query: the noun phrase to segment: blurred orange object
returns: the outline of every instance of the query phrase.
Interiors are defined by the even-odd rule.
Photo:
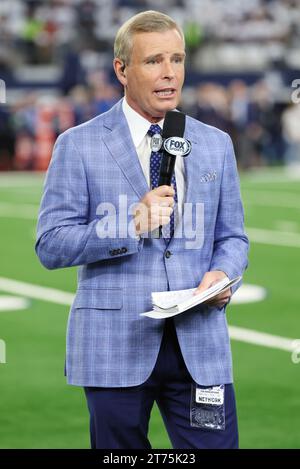
[[[46,171],[48,167],[51,158],[53,146],[55,141],[56,135],[54,127],[55,111],[55,107],[54,103],[50,102],[40,102],[37,107],[36,130],[35,159],[34,157],[33,169],[37,171]]]

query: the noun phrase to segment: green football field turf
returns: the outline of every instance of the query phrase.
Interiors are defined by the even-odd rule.
[[[33,298],[29,296],[29,306],[22,310],[0,311],[0,338],[6,346],[6,363],[0,363],[0,448],[89,448],[88,414],[82,389],[66,385],[63,374],[65,347],[65,333],[69,307],[65,304],[58,304],[41,296]],[[299,286],[300,244],[300,181],[291,179],[281,170],[265,170],[256,174],[242,174],[242,190],[245,207],[245,221],[250,234],[251,246],[249,267],[244,277],[244,283],[263,286],[267,293],[266,299],[258,302],[231,305],[227,310],[227,319],[230,326],[235,326],[289,339],[300,339],[300,290]],[[275,344],[272,348],[233,339],[232,344],[235,382],[239,421],[240,443],[241,448],[300,448],[300,363],[293,363],[291,351],[281,349]],[[0,174],[0,277],[45,287],[74,293],[76,285],[76,269],[67,269],[48,271],[41,266],[34,252],[36,216],[41,195],[43,175]],[[150,439],[154,448],[167,448],[171,446],[158,411],[155,406],[151,416]],[[15,295],[2,287],[0,278],[0,297]],[[14,296],[26,296],[20,293]]]

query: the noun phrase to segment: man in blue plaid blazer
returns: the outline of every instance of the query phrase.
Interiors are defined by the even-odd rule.
[[[177,108],[184,78],[184,41],[182,31],[171,18],[158,12],[149,11],[136,15],[122,26],[116,37],[114,66],[117,76],[125,90],[125,97],[108,112],[63,133],[57,140],[46,178],[39,216],[36,251],[43,265],[50,269],[78,266],[78,288],[69,316],[67,338],[66,371],[68,383],[84,387],[90,414],[91,443],[93,448],[151,448],[147,435],[152,403],[157,402],[174,448],[237,448],[238,440],[230,345],[225,310],[232,292],[228,290],[209,303],[194,308],[172,319],[158,321],[139,315],[152,309],[151,292],[195,288],[201,291],[226,276],[232,278],[242,274],[247,264],[248,241],[243,229],[243,214],[235,157],[229,135],[187,116],[184,137],[192,143],[192,151],[187,158],[177,157],[175,170],[178,205],[174,207],[175,187],[163,186],[150,190],[149,165],[151,151],[148,131],[151,124],[162,126],[165,112]],[[160,225],[166,227],[175,208],[178,214],[174,234],[170,241],[148,235]]]

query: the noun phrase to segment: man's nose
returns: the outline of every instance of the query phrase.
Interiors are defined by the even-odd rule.
[[[170,79],[174,78],[175,74],[172,62],[168,61],[165,61],[163,64],[163,77],[166,78]]]

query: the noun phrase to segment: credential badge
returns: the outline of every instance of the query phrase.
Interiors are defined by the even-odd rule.
[[[163,140],[161,135],[157,133],[158,134],[154,134],[151,139],[151,151],[156,152],[157,152],[161,149]]]

